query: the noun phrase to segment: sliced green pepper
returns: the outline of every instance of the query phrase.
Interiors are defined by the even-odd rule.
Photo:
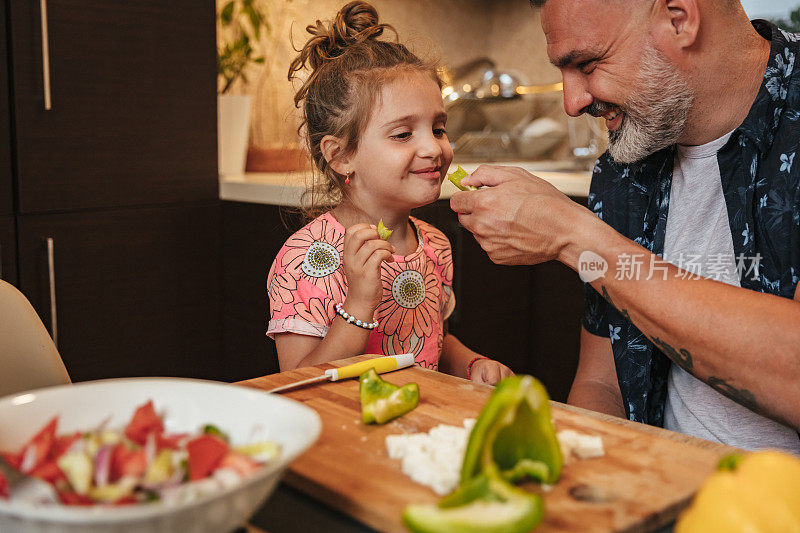
[[[544,509],[541,497],[516,488],[501,479],[495,469],[488,473],[482,473],[460,487],[454,493],[440,501],[438,505],[412,505],[407,508],[403,516],[404,522],[411,531],[418,533],[525,533],[537,526],[543,517]]]
[[[377,230],[379,235],[382,240],[388,240],[390,236],[393,232],[393,230],[390,230],[386,227],[381,219],[377,226]]]
[[[459,189],[463,191],[472,190],[476,190],[479,188],[472,186],[466,186],[461,184],[461,182],[468,174],[460,165],[456,168],[458,169],[446,177]]]
[[[504,380],[498,385],[479,416],[469,438],[462,469],[460,486],[454,492],[440,501],[438,505],[416,505],[408,507],[403,516],[404,522],[412,531],[420,533],[507,533],[526,532],[537,526],[545,514],[542,497],[517,488],[509,483],[527,476],[552,485],[560,476],[563,460],[550,415],[549,398],[542,384],[532,376],[514,376]]]
[[[512,482],[527,476],[549,484],[555,483],[560,476],[563,460],[550,413],[549,398],[543,385],[531,376],[518,375],[503,380],[496,388],[477,420],[469,438],[461,473],[461,483],[468,481],[486,468],[490,463],[495,463],[501,475]]]
[[[415,383],[410,383],[402,387],[392,384],[381,379],[374,369],[370,368],[360,376],[359,390],[362,412],[362,421],[366,424],[376,423],[382,424],[409,412],[417,407],[419,400],[419,386]]]

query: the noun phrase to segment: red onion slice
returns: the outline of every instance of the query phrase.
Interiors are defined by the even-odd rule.
[[[94,479],[96,486],[103,487],[107,485],[109,480],[110,466],[111,457],[114,446],[112,445],[105,445],[100,448],[95,456],[94,467]]]
[[[157,447],[156,436],[155,432],[151,432],[147,435],[144,448],[146,457],[146,464],[148,468],[155,458],[157,451]]]

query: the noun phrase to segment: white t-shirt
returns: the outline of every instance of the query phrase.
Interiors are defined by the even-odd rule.
[[[717,154],[730,137],[731,133],[701,146],[679,146],[675,157],[664,249],[664,258],[675,265],[703,276],[736,286],[740,286],[726,204],[723,193]],[[670,371],[664,424],[667,429],[745,449],[778,448],[800,454],[800,438],[795,430],[762,416],[727,398],[674,363]]]

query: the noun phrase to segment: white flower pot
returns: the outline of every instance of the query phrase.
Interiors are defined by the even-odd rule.
[[[248,145],[251,97],[247,95],[218,95],[218,168],[220,175],[239,175],[244,174]]]

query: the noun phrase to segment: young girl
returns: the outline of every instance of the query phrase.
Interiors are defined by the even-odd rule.
[[[452,288],[453,265],[450,244],[441,231],[409,215],[410,210],[435,201],[454,154],[445,133],[446,118],[441,95],[441,83],[433,66],[425,63],[399,43],[378,40],[389,25],[378,23],[377,11],[367,2],[355,1],[344,6],[330,24],[318,23],[305,29],[312,35],[290,66],[289,79],[308,66],[311,72],[295,96],[296,106],[303,102],[304,124],[310,153],[323,182],[312,189],[310,217],[320,215],[288,239],[273,263],[268,278],[271,314],[267,334],[275,339],[281,370],[312,365],[365,353],[392,355],[413,352],[418,365],[493,385],[511,372],[505,365],[472,352],[447,331],[446,321],[456,306]],[[392,232],[387,241],[381,239],[376,225],[380,219]],[[326,212],[318,206],[336,207]]]

